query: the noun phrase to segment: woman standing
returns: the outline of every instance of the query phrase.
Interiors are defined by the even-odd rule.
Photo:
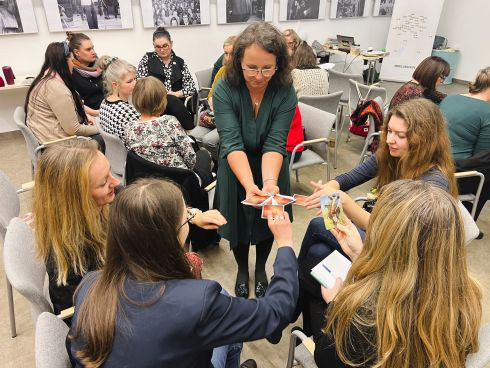
[[[73,56],[65,42],[53,42],[46,48],[45,60],[40,72],[31,85],[27,93],[24,107],[26,114],[26,124],[32,131],[37,140],[42,143],[74,135],[85,136],[92,136],[97,135],[100,144],[104,143],[95,125],[88,120],[84,107],[73,85],[70,75],[73,68],[72,64]]]
[[[70,50],[73,54],[74,58],[73,62],[74,68],[72,77],[75,88],[80,95],[85,105],[94,110],[98,110],[104,97],[101,70],[96,66],[97,59],[97,55],[94,49],[94,45],[89,37],[82,33],[77,33],[67,32],[67,40],[69,44]]]
[[[137,80],[147,76],[153,76],[162,82],[167,90],[167,107],[166,114],[175,116],[186,131],[194,128],[194,122],[192,116],[186,109],[183,103],[186,97],[193,96],[196,92],[194,81],[184,60],[176,55],[172,49],[173,45],[170,34],[164,27],[158,27],[153,34],[153,44],[155,51],[146,53],[140,61],[137,72]]]
[[[297,102],[296,95],[292,86],[287,49],[284,39],[278,30],[268,23],[257,23],[247,27],[235,41],[233,59],[226,72],[226,76],[218,82],[213,97],[216,123],[220,139],[220,146],[218,172],[218,182],[216,192],[216,205],[227,219],[229,223],[220,229],[220,235],[229,241],[238,265],[238,270],[235,288],[236,295],[247,298],[249,294],[248,256],[250,243],[256,245],[255,295],[262,298],[265,294],[268,284],[265,266],[273,241],[272,235],[258,209],[241,204],[241,201],[255,194],[260,195],[281,193],[289,194],[290,188],[288,160],[284,160],[286,153],[286,140]]]

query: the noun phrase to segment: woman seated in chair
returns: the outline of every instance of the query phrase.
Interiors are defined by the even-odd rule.
[[[141,116],[139,120],[128,124],[125,131],[125,143],[128,149],[134,152],[139,156],[149,161],[162,166],[193,170],[197,173],[201,180],[202,187],[209,185],[213,179],[211,172],[211,158],[208,152],[203,150],[194,151],[191,140],[175,117],[168,115],[161,115],[165,109],[167,101],[167,92],[164,85],[154,77],[146,77],[137,81],[133,93],[133,104]]]
[[[94,141],[71,140],[48,147],[41,155],[37,165],[33,201],[34,224],[37,252],[45,263],[49,279],[49,294],[56,314],[73,305],[73,294],[82,278],[87,272],[99,269],[105,260],[106,227],[109,205],[115,199],[115,189],[120,183],[111,173],[109,161],[98,149]],[[199,227],[215,229],[227,221],[215,210],[204,212],[193,209],[189,210],[195,214],[192,223]]]
[[[105,132],[115,135],[124,141],[124,132],[127,124],[140,118],[139,114],[131,104],[129,104],[128,100],[132,93],[136,82],[136,68],[124,60],[108,56],[102,56],[98,61],[98,65],[103,71],[104,88],[107,94],[105,98],[100,105],[99,118],[100,125]]]
[[[29,88],[25,101],[26,125],[30,128],[37,140],[41,143],[47,142],[74,135],[83,136],[93,136],[102,146],[103,142],[93,121],[88,118],[81,100],[72,83],[71,74],[73,70],[72,60],[73,56],[65,42],[53,42],[47,46],[44,62],[40,72]]]
[[[189,130],[194,128],[194,121],[191,113],[183,114],[183,109],[186,110],[184,103],[185,99],[196,94],[196,87],[187,65],[184,60],[176,55],[173,50],[173,43],[169,32],[163,27],[158,27],[153,34],[153,44],[155,51],[146,53],[141,60],[138,66],[137,73],[137,80],[147,76],[152,76],[158,79],[164,85],[168,92],[168,108],[167,114],[176,116],[184,129]]]
[[[357,167],[347,173],[338,176],[334,179],[325,184],[312,182],[316,192],[307,199],[305,204],[309,208],[319,207],[320,197],[340,191],[342,204],[345,213],[358,227],[363,236],[370,220],[370,213],[361,207],[350,197],[344,192],[377,177],[376,192],[391,182],[400,179],[418,179],[440,188],[457,198],[457,186],[454,174],[454,165],[451,155],[448,135],[444,118],[438,107],[433,103],[425,99],[414,99],[393,108],[387,115],[380,139],[380,145],[376,153]],[[300,264],[313,260],[318,262],[335,250],[343,251],[337,241],[326,228],[322,217],[317,217],[310,222],[303,241],[298,258]],[[312,291],[301,289],[300,301],[297,312],[307,312],[307,303],[312,298],[319,297],[319,287]],[[305,324],[306,331],[311,332],[309,327]],[[304,275],[306,279],[310,275]]]
[[[274,276],[264,298],[260,300],[249,300],[228,296],[217,282],[209,280],[196,280],[184,255],[183,246],[189,230],[188,223],[190,219],[180,190],[173,184],[163,180],[143,179],[121,190],[113,204],[108,223],[107,252],[106,263],[101,271],[87,274],[75,295],[75,313],[69,337],[69,351],[77,366],[103,366],[108,368],[125,366],[200,367],[225,367],[211,360],[212,351],[215,347],[268,337],[275,338],[280,331],[288,325],[297,295],[297,267],[292,246],[292,230],[288,215],[267,219],[278,246]],[[237,362],[228,366],[239,366]]]
[[[327,71],[317,66],[317,58],[312,48],[308,45],[306,41],[302,41],[298,47],[292,58],[292,65],[293,69],[291,73],[293,80],[293,85],[297,94],[298,98],[302,96],[311,96],[328,95],[329,83]]]
[[[444,191],[421,181],[399,180],[382,187],[363,242],[355,226],[347,219],[346,225],[331,230],[353,263],[344,282],[339,277],[332,289],[322,288],[322,295],[325,302],[330,304],[319,323],[326,328],[315,337],[315,360],[319,368],[330,367],[440,367],[455,368],[464,367],[467,355],[479,350],[478,335],[482,317],[481,292],[477,282],[468,274],[463,221],[456,200]]]
[[[442,84],[450,72],[450,65],[443,59],[436,56],[430,56],[422,61],[417,67],[412,75],[412,79],[397,90],[390,103],[390,109],[397,105],[414,98],[422,97],[428,99],[437,104],[439,104],[446,96],[446,95],[436,90],[436,87]]]

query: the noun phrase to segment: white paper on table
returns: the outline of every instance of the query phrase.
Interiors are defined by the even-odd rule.
[[[328,70],[334,67],[335,65],[335,63],[325,63],[321,64],[318,64],[319,67],[323,69]]]
[[[325,258],[318,264],[313,268],[310,274],[322,285],[327,288],[332,288],[335,284],[336,278],[339,277],[344,281],[351,266],[351,262],[339,252],[336,250]]]

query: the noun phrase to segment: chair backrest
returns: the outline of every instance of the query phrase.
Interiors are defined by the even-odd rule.
[[[349,79],[357,80],[359,83],[363,83],[363,79],[362,75],[345,73],[335,70],[331,69],[328,71],[329,77],[329,94],[340,91],[344,91],[343,92],[341,99],[342,102],[347,102],[349,97]]]
[[[39,315],[43,312],[53,312],[51,305],[44,293],[44,282],[46,274],[45,265],[38,258],[35,251],[35,243],[33,231],[27,223],[17,217],[11,220],[7,228],[4,245],[4,264],[7,277],[13,287],[31,303],[31,308],[33,323],[35,324]]]
[[[188,203],[197,208],[206,208],[207,204],[207,195],[201,188],[197,175],[191,170],[179,168],[165,167],[149,161],[139,156],[135,153],[131,151],[128,151],[126,163],[125,177],[127,186],[139,178],[151,177],[166,178],[180,185],[183,190],[184,195],[188,202]]]
[[[489,362],[490,364],[490,323],[485,323],[481,328],[479,334],[479,351],[475,353],[468,355],[466,361],[466,368],[482,368],[486,367]]]
[[[479,234],[479,229],[472,216],[469,212],[464,206],[461,201],[458,201],[458,205],[463,221],[465,232],[465,243],[468,244],[473,240],[477,238]]]
[[[35,150],[40,144],[34,135],[31,130],[25,123],[26,116],[23,107],[17,106],[14,112],[14,121],[16,125],[19,129],[24,137],[28,154],[29,157],[32,163],[33,168],[35,168],[37,157],[35,153]]]
[[[303,96],[299,97],[299,101],[304,103],[335,115],[337,114],[337,112],[340,100],[343,94],[343,91],[339,91],[332,93],[327,94],[329,95],[315,96]]]
[[[127,150],[124,144],[119,137],[104,131],[98,119],[96,119],[96,124],[98,129],[104,140],[106,146],[105,151],[105,155],[109,161],[111,165],[112,171],[119,176],[122,177],[124,173],[125,161],[126,163]]]
[[[67,368],[71,366],[65,343],[69,330],[68,326],[58,317],[51,313],[45,312],[39,315],[36,326],[35,339],[35,354],[36,368]]]
[[[328,138],[333,125],[336,119],[335,115],[311,106],[300,102],[298,105],[300,110],[302,119],[302,124],[305,130],[305,140],[309,140],[321,138]],[[315,152],[323,156],[328,148],[328,144],[324,143],[316,144],[309,146]]]
[[[386,89],[382,87],[370,86],[360,83],[353,79],[349,79],[349,105],[352,111],[356,108],[359,101],[359,95],[356,86],[356,82],[362,97],[365,100],[371,100],[377,97],[382,97],[383,103],[380,107],[383,112],[386,103],[387,95]]]
[[[207,68],[209,69],[202,70],[195,72],[196,77],[198,85],[199,97],[202,98],[206,98],[207,96],[208,91],[204,91],[201,93],[202,88],[211,88],[212,83],[211,78],[213,70],[213,68]]]
[[[7,228],[7,227],[11,219],[19,215],[20,207],[20,203],[18,195],[13,185],[5,174],[0,170],[0,239],[4,240]]]

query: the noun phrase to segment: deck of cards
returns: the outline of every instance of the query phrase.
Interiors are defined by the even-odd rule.
[[[292,197],[279,194],[268,196],[253,195],[249,197],[242,201],[242,204],[252,206],[258,209],[262,208],[262,213],[261,217],[266,220],[271,213],[273,217],[279,217],[284,215],[284,206],[292,203],[304,206],[304,202],[307,196],[299,195],[296,194]]]
[[[336,228],[339,223],[343,225],[346,223],[345,216],[342,206],[341,200],[340,193],[333,193],[332,195],[324,196],[320,197],[320,202],[322,213],[324,220],[327,231],[332,229]]]

